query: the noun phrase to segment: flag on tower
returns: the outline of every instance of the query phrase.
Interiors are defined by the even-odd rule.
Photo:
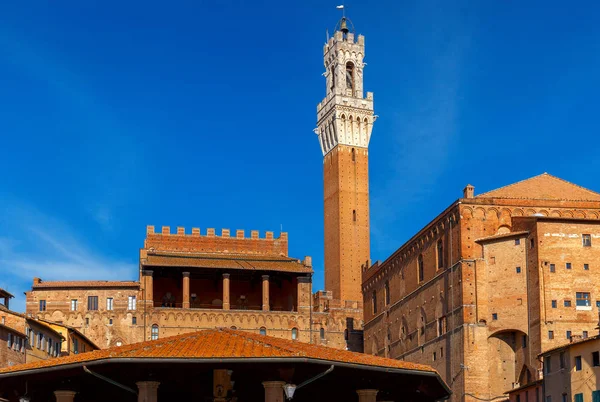
[[[338,9],[344,9],[344,5],[339,5],[335,7]]]

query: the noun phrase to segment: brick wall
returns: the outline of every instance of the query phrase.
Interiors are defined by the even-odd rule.
[[[229,229],[222,229],[220,236],[216,235],[214,229],[209,228],[205,235],[200,235],[200,228],[192,228],[191,234],[185,234],[185,228],[178,227],[176,233],[170,233],[170,227],[163,226],[160,234],[155,232],[154,226],[148,226],[144,248],[159,251],[193,252],[204,253],[223,252],[248,254],[277,255],[288,256],[288,233],[282,232],[279,238],[274,238],[273,232],[266,232],[265,238],[259,238],[259,231],[251,231],[251,235],[248,239],[243,230],[239,230],[232,236]]]

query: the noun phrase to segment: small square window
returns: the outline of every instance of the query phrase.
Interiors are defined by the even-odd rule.
[[[521,273],[521,268],[522,267],[518,266],[516,268],[516,273]]]
[[[557,300],[552,300],[551,303],[552,308],[557,308]]]
[[[433,355],[433,361],[436,361],[437,359],[437,354],[434,350]]]
[[[566,339],[570,340],[572,336],[572,332],[569,330],[567,330],[566,333]]]
[[[582,334],[582,338],[584,339],[588,338],[588,331],[583,331]]]
[[[520,245],[520,239],[515,239],[515,245]]]
[[[498,319],[498,315],[497,313],[493,313],[492,316],[492,320],[496,320]]]
[[[548,330],[548,339],[554,339],[554,331],[550,330],[549,332]]]
[[[554,273],[555,271],[555,264],[550,264],[550,267],[549,268],[551,273]]]
[[[571,300],[564,300],[564,307],[571,307]]]
[[[589,270],[589,264],[585,263],[584,265],[583,263],[584,270]]]
[[[530,248],[534,248],[535,246],[535,240],[536,239],[532,238],[530,240]]]
[[[133,316],[135,317],[132,317],[132,325],[137,325],[137,317]]]
[[[562,396],[562,402],[568,402],[567,398],[567,394],[565,393],[563,393]]]
[[[567,269],[571,269],[571,264],[572,263],[568,262],[565,264],[565,268]]]
[[[591,235],[589,234],[583,234],[582,237],[582,245],[585,247],[591,247]]]
[[[600,308],[600,300],[597,300],[596,303],[596,307]]]
[[[527,346],[527,335],[523,335],[522,338],[522,348],[526,348]]]

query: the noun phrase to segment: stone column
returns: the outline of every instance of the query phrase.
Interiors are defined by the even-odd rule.
[[[138,402],[157,402],[157,391],[160,384],[159,382],[151,381],[143,381],[135,383],[138,387]]]
[[[284,402],[284,392],[283,387],[286,383],[282,381],[266,381],[262,383],[265,390],[265,402]]]
[[[376,396],[378,392],[378,390],[374,389],[361,389],[363,390],[359,390],[355,391],[358,393],[359,398],[359,402],[376,402]]]
[[[224,273],[223,276],[223,307],[222,305],[223,310],[230,310],[230,274],[228,273]]]
[[[269,294],[269,275],[263,275],[262,278],[262,310],[265,311],[269,311],[270,309]]]
[[[56,399],[57,402],[73,402],[75,397],[76,393],[75,391],[60,390],[54,392]]]
[[[182,307],[185,308],[190,308],[190,272],[184,272],[182,273],[183,277],[183,300]]]
[[[153,270],[143,270],[142,275],[143,275],[145,296],[144,297],[144,303],[148,306],[154,307],[153,298]]]

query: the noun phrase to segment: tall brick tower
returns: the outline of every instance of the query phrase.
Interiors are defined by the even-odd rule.
[[[318,122],[316,130],[324,157],[323,163],[324,175],[325,289],[333,292],[333,298],[342,301],[362,301],[361,286],[361,266],[369,261],[370,251],[368,162],[368,146],[375,117],[373,111],[373,94],[369,92],[363,96],[364,36],[360,35],[356,38],[349,28],[350,21],[343,17],[337,26],[334,36],[324,45],[324,62],[327,85],[325,98],[317,107]]]

